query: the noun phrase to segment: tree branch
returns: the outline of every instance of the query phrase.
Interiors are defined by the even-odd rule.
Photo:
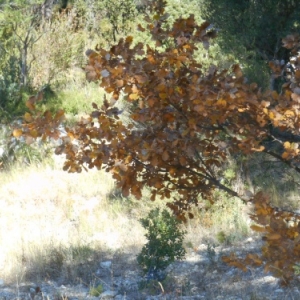
[[[294,165],[293,162],[289,161],[286,160],[281,157],[282,156],[278,154],[273,152],[274,151],[267,150],[269,149],[264,149],[263,152],[268,154],[279,160],[283,163],[287,165],[292,168],[299,173],[300,173],[300,168]]]

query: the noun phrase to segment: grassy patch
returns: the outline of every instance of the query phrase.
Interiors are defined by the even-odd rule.
[[[15,164],[11,168],[0,171],[0,196],[1,200],[0,223],[0,246],[2,250],[0,256],[0,267],[1,279],[14,282],[30,279],[34,280],[44,278],[62,278],[71,282],[90,282],[94,281],[98,284],[95,274],[99,262],[105,259],[118,259],[120,264],[128,262],[125,253],[129,253],[134,260],[145,243],[144,230],[138,220],[146,216],[150,210],[156,207],[162,208],[166,203],[160,199],[152,203],[149,199],[149,192],[145,187],[144,196],[140,201],[130,197],[124,197],[115,186],[110,174],[100,171],[92,170],[78,174],[69,174],[61,170],[63,161],[59,155],[30,165]],[[196,252],[200,244],[210,245],[207,249],[214,261],[214,247],[221,244],[228,245],[245,238],[250,234],[247,213],[250,209],[237,199],[229,198],[224,193],[215,193],[216,203],[207,210],[194,209],[195,218],[182,225],[187,232],[184,242],[187,253]],[[162,287],[155,285],[151,287],[146,286],[146,290],[160,291]],[[227,171],[226,180],[233,180],[233,172]],[[187,290],[187,284],[184,282],[182,290]],[[169,284],[165,283],[166,289]]]

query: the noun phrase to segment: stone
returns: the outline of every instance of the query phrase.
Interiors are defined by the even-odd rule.
[[[107,269],[111,268],[112,262],[110,261],[103,261],[105,262],[101,262],[100,265],[102,268]]]
[[[246,243],[252,243],[253,242],[253,238],[250,237],[246,239],[245,242]]]
[[[108,290],[109,291],[106,291],[102,293],[101,293],[99,298],[102,299],[111,299],[115,298],[115,297],[118,293],[116,291],[112,291]]]

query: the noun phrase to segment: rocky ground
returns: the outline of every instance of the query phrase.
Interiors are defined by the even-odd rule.
[[[173,263],[167,270],[167,277],[160,282],[149,280],[142,276],[135,261],[135,255],[125,254],[121,257],[108,259],[91,263],[81,268],[89,268],[93,276],[91,282],[68,282],[66,278],[46,279],[38,279],[33,282],[20,282],[13,284],[6,284],[4,280],[0,280],[0,300],[19,299],[52,299],[58,300],[103,299],[128,300],[182,299],[189,300],[196,299],[243,300],[300,299],[300,284],[295,283],[288,288],[284,288],[279,285],[278,280],[270,274],[265,274],[262,269],[250,270],[246,273],[223,264],[220,259],[221,255],[234,251],[238,254],[242,254],[247,251],[257,251],[259,242],[249,238],[247,240],[233,246],[208,247],[203,244],[196,249],[188,253],[184,261]]]

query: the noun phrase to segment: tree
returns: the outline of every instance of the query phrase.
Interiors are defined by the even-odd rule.
[[[230,53],[237,57],[247,70],[250,77],[255,80],[262,79],[266,80],[267,74],[264,77],[259,74],[262,72],[261,65],[266,65],[269,60],[281,60],[288,61],[288,51],[281,47],[281,39],[288,34],[296,32],[300,25],[298,17],[300,10],[300,5],[299,1],[289,0],[271,0],[261,1],[245,0],[237,1],[231,0],[227,1],[221,0],[203,0],[201,6],[203,13],[203,17],[213,23],[215,27],[219,29],[219,37],[218,41],[223,51]],[[271,83],[271,88],[280,88],[280,85],[274,83],[274,79]],[[260,81],[261,84],[268,85],[269,83]]]
[[[102,1],[98,3],[98,10],[104,15],[101,17],[106,17],[111,27],[110,31],[112,36],[113,41],[116,42],[117,36],[123,33],[127,34],[131,28],[131,24],[135,18],[137,13],[135,4],[133,0],[112,0],[110,1]],[[110,36],[108,40],[111,40]]]
[[[55,154],[66,154],[65,171],[78,172],[96,167],[111,172],[124,196],[133,195],[138,199],[142,197],[143,187],[149,187],[152,202],[158,197],[168,200],[167,205],[179,219],[194,218],[189,208],[206,201],[214,202],[214,191],[218,189],[253,204],[254,210],[251,217],[258,224],[251,228],[263,233],[265,242],[261,256],[250,254],[243,260],[234,256],[223,258],[227,263],[245,269],[247,265],[265,265],[265,269],[273,272],[285,283],[293,278],[293,268],[300,257],[298,242],[300,238],[299,215],[273,206],[261,191],[249,199],[221,181],[222,166],[231,154],[263,152],[279,162],[299,172],[298,134],[300,127],[298,115],[300,95],[299,86],[300,80],[299,57],[300,39],[298,35],[291,35],[284,39],[284,44],[292,53],[291,63],[286,68],[287,77],[281,93],[272,90],[262,93],[255,83],[247,84],[240,67],[236,64],[229,70],[218,71],[213,65],[207,73],[202,72],[202,66],[193,57],[199,43],[207,47],[215,34],[208,22],[197,25],[193,16],[177,19],[172,27],[166,26],[165,2],[161,0],[152,3],[153,18],[148,18],[147,28],[139,27],[141,31],[148,30],[156,43],[154,47],[141,43],[133,44],[133,38],[128,36],[109,49],[87,50],[88,63],[85,69],[88,80],[98,81],[108,95],[101,107],[94,103],[92,114],[82,119],[72,128],[66,128],[67,136],[61,137],[58,127],[64,119],[64,111],[59,111],[54,115],[47,111],[42,113],[35,110],[41,94],[29,98],[27,105],[31,111],[25,114],[23,128],[15,128],[13,133],[15,137],[23,136],[29,143],[36,138],[61,138],[62,144],[56,148]],[[121,99],[130,103],[131,112],[129,121],[123,122],[120,109],[115,105]],[[271,65],[274,71],[281,75],[283,66]],[[268,147],[267,140],[274,140],[280,147]],[[287,134],[274,136],[273,127]]]
[[[2,3],[0,15],[0,48],[1,52],[0,65],[1,69],[0,78],[0,94],[1,92],[0,106],[3,111],[10,111],[15,110],[22,100],[22,90],[27,89],[30,85],[29,74],[32,62],[34,61],[34,56],[29,60],[29,52],[35,43],[39,40],[42,35],[42,33],[38,31],[38,25],[42,16],[33,9],[38,5],[39,1],[38,0],[34,6],[31,2],[18,1],[11,3],[7,0],[6,3]]]

